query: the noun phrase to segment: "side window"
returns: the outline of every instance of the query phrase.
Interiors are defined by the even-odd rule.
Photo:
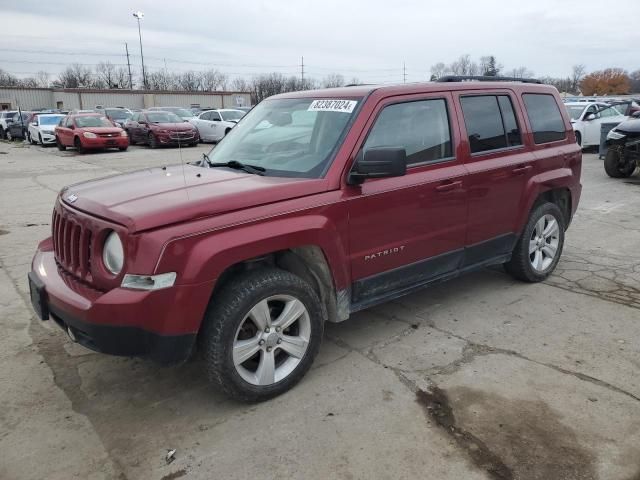
[[[552,142],[562,140],[566,138],[566,131],[564,122],[554,96],[547,94],[523,94],[523,99],[527,110],[527,114],[533,131],[534,141],[537,144]]]
[[[477,96],[461,97],[460,100],[469,141],[471,153],[476,153],[521,145],[522,143],[520,132],[510,98],[506,95],[493,96],[493,95]]]
[[[610,117],[622,115],[615,107],[609,107],[611,108],[606,108],[600,112],[600,116],[603,117]]]
[[[434,99],[395,104],[385,107],[376,120],[370,132],[364,145],[364,150],[369,148],[386,146],[393,147],[405,147],[408,165],[434,161],[452,157],[452,145],[449,121],[445,99]]]
[[[205,120],[211,120],[211,116],[210,112],[204,112],[200,117],[200,119]]]
[[[211,111],[210,113],[210,117],[209,119],[213,121],[217,121],[221,120],[220,114],[217,112]]]
[[[73,125],[73,119],[71,117],[67,117],[64,123],[64,126],[67,128],[71,128]]]

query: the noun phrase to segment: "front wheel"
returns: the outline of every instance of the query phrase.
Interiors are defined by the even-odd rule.
[[[6,133],[6,139],[9,141],[13,141],[14,139],[10,129],[8,129]]]
[[[505,264],[505,270],[519,280],[530,282],[539,282],[544,280],[554,271],[563,250],[565,227],[565,218],[558,206],[552,203],[543,203],[533,210],[513,251],[511,260]]]
[[[579,146],[582,146],[582,137],[580,132],[575,132],[576,142]]]
[[[249,271],[240,275],[225,285],[212,301],[207,311],[200,340],[204,353],[206,369],[210,380],[233,399],[249,402],[262,401],[279,395],[293,387],[309,369],[319,349],[323,331],[322,311],[318,297],[310,285],[297,276],[282,270],[272,268]]]
[[[60,137],[56,137],[56,143],[58,150],[63,151],[67,150],[66,149],[66,146],[63,144],[59,138]]]
[[[85,151],[85,150],[79,137],[75,137],[74,141],[74,145],[78,153],[84,153]]]
[[[636,168],[636,164],[634,160],[625,160],[622,150],[623,147],[612,147],[608,149],[604,162],[604,168],[607,175],[613,178],[625,178],[632,175]]]
[[[152,133],[150,133],[148,137],[148,144],[150,148],[154,149],[158,147],[158,144],[156,136]]]
[[[119,151],[126,151],[128,148],[129,147],[119,147]]]

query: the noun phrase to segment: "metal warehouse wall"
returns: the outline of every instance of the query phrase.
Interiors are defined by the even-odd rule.
[[[19,107],[26,110],[37,108],[53,108],[53,97],[51,89],[24,89],[0,87],[0,105],[2,108],[17,109]]]
[[[144,108],[156,106],[170,106],[189,107],[194,104],[203,107],[228,108],[251,105],[250,94],[246,93],[225,92],[199,93],[147,91],[124,91],[81,89],[34,89],[6,87],[0,87],[0,107],[15,109],[18,105],[25,110],[41,108],[82,109],[92,109],[99,105],[110,107],[120,106],[132,108]]]

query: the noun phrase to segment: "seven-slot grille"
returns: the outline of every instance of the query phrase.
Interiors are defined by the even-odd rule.
[[[91,250],[92,232],[79,223],[68,217],[64,208],[59,211],[54,210],[52,222],[52,235],[56,262],[65,270],[82,279],[90,280],[91,276]]]

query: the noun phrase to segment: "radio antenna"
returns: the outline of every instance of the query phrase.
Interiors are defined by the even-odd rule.
[[[187,186],[185,168],[182,152],[180,133],[181,132],[177,132],[178,146],[179,150],[179,154],[182,171],[185,190],[187,197],[188,199],[189,197]]]

